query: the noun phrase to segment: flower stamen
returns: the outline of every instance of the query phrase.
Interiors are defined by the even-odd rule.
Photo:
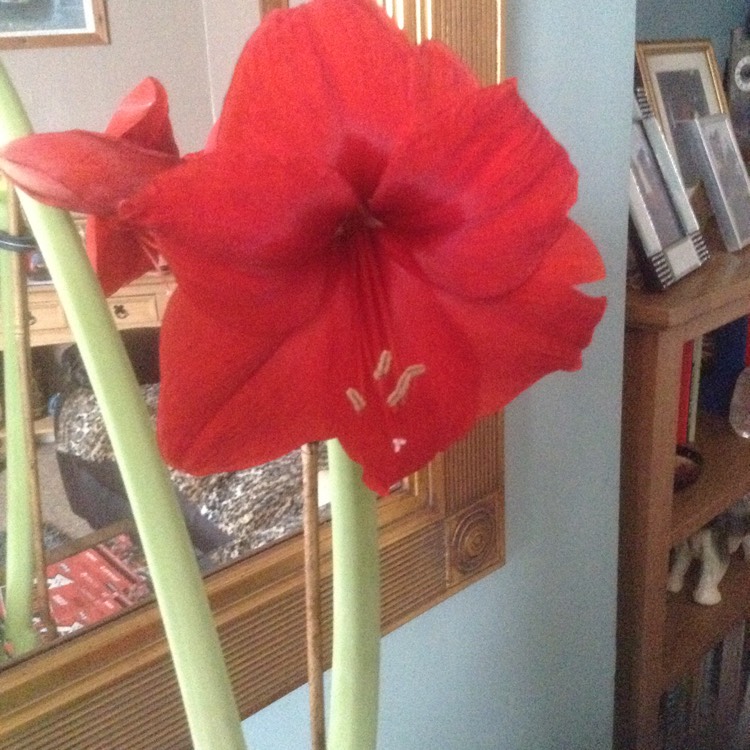
[[[358,413],[362,412],[366,406],[366,401],[360,392],[354,388],[352,386],[346,390],[346,396],[350,401],[355,412]]]
[[[380,380],[388,374],[392,363],[392,353],[387,350],[383,350],[380,356],[377,366],[373,373],[373,379],[377,381]]]
[[[414,364],[406,368],[399,378],[394,389],[388,397],[386,402],[389,407],[394,407],[403,402],[406,396],[412,380],[426,372],[426,367],[422,364]]]

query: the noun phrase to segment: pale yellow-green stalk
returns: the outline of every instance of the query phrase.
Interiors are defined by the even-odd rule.
[[[149,568],[176,672],[195,750],[244,750],[245,743],[221,648],[192,546],[166,468],[161,460],[146,407],[124,348],[72,220],[66,212],[45,206],[20,193],[25,215],[43,255],[85,365],[117,457]],[[19,98],[4,68],[0,65],[0,146],[31,132],[31,127]]]

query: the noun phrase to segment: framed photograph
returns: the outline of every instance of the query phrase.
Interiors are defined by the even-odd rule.
[[[704,116],[728,112],[728,108],[714,51],[711,42],[707,40],[678,40],[680,41],[638,42],[636,46],[637,87],[642,86],[652,110],[662,126],[667,143],[673,150],[685,185],[691,188],[700,178],[692,161],[690,148],[676,137],[677,122]]]
[[[15,49],[31,47],[61,46],[95,44],[107,44],[109,40],[106,17],[105,0],[0,0],[0,49]]]
[[[632,132],[631,157],[629,184],[630,214],[634,248],[645,282],[652,288],[665,289],[706,262],[709,254],[676,164],[659,123],[649,110],[644,111],[636,101]]]
[[[726,248],[731,251],[736,251],[750,244],[750,182],[740,151],[729,114],[717,114],[678,123],[678,127],[692,150],[693,157],[699,169]]]

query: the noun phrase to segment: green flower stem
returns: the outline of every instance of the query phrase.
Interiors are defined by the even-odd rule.
[[[86,257],[74,224],[67,213],[41,205],[19,191],[26,216],[44,257],[94,389],[118,461],[151,574],[184,705],[195,750],[243,750],[245,746],[237,710],[217,634],[192,546],[168,475],[157,448],[149,416],[121,340],[110,315],[97,280]],[[32,131],[19,98],[5,70],[0,65],[0,145]]]
[[[331,715],[328,750],[374,750],[376,746],[378,707],[380,632],[380,593],[377,506],[377,496],[362,483],[362,469],[349,458],[336,439],[327,443],[330,480],[333,574],[333,634]]]
[[[17,328],[19,316],[16,281],[21,271],[22,256],[12,252],[0,251],[0,293],[1,297],[4,347],[3,370],[5,393],[7,496],[6,601],[5,637],[12,645],[14,655],[20,655],[34,648],[39,641],[32,622],[34,613],[35,539],[34,519],[30,509],[34,484],[32,475],[36,470],[33,436],[30,411],[28,403],[29,385],[24,359],[27,355],[23,340],[19,340]]]

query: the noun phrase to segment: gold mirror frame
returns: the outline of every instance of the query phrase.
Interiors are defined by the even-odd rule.
[[[126,747],[131,750],[189,746],[189,733],[156,604],[147,604],[113,621],[17,662],[0,674],[0,746],[7,750],[94,750],[105,746]],[[382,629],[387,633],[504,563],[502,416],[483,419],[471,433],[407,482],[411,490],[381,499],[379,511],[382,584]],[[208,576],[206,584],[242,717],[249,716],[306,681],[303,540],[300,535]],[[321,530],[321,551],[324,653],[330,653],[331,617],[330,537],[327,523]]]
[[[190,746],[188,729],[157,607],[150,602],[106,624],[42,650],[0,671],[0,746],[6,750],[96,750],[102,747],[126,747],[131,750]],[[383,632],[388,633],[504,563],[503,418],[498,415],[481,420],[471,433],[406,482],[406,491],[381,499],[379,506]],[[298,536],[207,576],[206,584],[241,715],[246,718],[306,681],[303,539]],[[502,73],[500,50],[502,31],[501,0],[392,0],[407,30],[419,39],[424,29],[452,45],[475,69],[483,83],[495,82]],[[330,535],[326,524],[321,528],[323,651],[330,654],[331,618]],[[279,7],[285,1],[267,0],[265,5]]]

